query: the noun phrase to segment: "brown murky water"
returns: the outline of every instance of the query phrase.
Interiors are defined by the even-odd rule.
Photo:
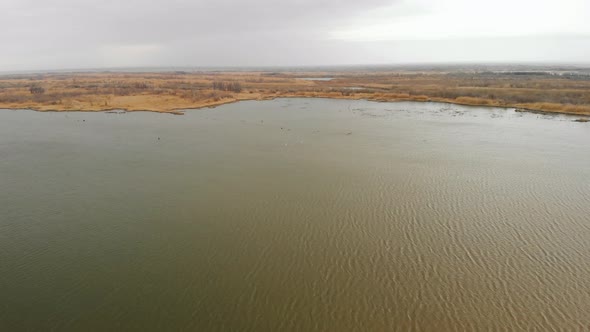
[[[184,117],[140,112],[130,114],[48,113],[1,110],[0,118],[0,330],[138,330],[251,331],[517,330],[582,330],[590,328],[590,124],[573,122],[571,117],[516,113],[510,110],[465,107],[423,103],[376,103],[363,101],[285,99],[272,101],[239,103],[212,109],[188,111]]]

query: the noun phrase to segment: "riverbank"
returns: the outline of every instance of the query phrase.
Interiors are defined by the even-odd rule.
[[[421,73],[415,72],[369,72],[298,73],[286,72],[277,73],[259,72],[206,72],[192,73],[177,72],[173,73],[83,73],[20,75],[0,77],[0,108],[58,112],[71,111],[97,112],[119,110],[130,111],[146,111],[175,114],[182,114],[182,110],[210,107],[246,100],[265,100],[279,98],[325,98],[392,102],[401,101],[438,102],[462,105],[513,108],[526,111],[590,116],[590,79],[565,77],[552,75],[520,75],[450,72]],[[314,75],[319,79],[309,80]],[[331,80],[321,80],[329,76]]]
[[[27,110],[31,110],[39,112],[111,112],[115,111],[134,112],[151,112],[178,115],[184,115],[184,111],[189,110],[196,110],[206,108],[212,108],[224,105],[244,101],[261,100],[272,100],[280,98],[316,98],[354,100],[363,100],[379,102],[402,102],[406,101],[417,102],[430,102],[443,103],[452,105],[482,107],[507,108],[514,108],[516,112],[525,112],[549,114],[559,114],[575,116],[582,116],[574,121],[580,122],[590,122],[590,111],[572,112],[565,109],[553,108],[549,110],[546,108],[533,108],[534,106],[520,104],[516,105],[482,103],[470,103],[441,99],[436,98],[432,99],[416,98],[378,98],[351,96],[316,95],[312,96],[298,95],[278,95],[276,96],[271,96],[252,98],[234,98],[215,101],[204,102],[190,105],[183,107],[172,108],[144,107],[120,107],[98,108],[88,108],[82,107],[74,109],[68,108],[54,108],[42,105],[38,106],[24,107],[20,105],[0,105],[0,109]]]

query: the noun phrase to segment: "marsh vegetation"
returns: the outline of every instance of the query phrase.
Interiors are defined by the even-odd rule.
[[[110,72],[92,73],[61,73],[26,75],[16,75],[0,77],[0,108],[28,108],[43,111],[95,111],[121,109],[130,111],[143,110],[162,112],[176,112],[180,109],[207,107],[243,100],[257,100],[284,97],[320,97],[346,99],[363,99],[381,101],[436,101],[467,105],[477,105],[511,107],[528,110],[586,115],[590,114],[590,75],[537,71],[470,71],[462,70],[428,71],[417,69],[394,70],[372,70],[317,72],[299,72],[289,71],[273,72],[251,71],[229,72],[192,72],[114,73]]]

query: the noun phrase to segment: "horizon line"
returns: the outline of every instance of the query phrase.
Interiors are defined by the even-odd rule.
[[[164,65],[136,66],[118,66],[66,68],[40,69],[0,70],[0,75],[33,74],[64,73],[105,72],[139,72],[194,71],[229,71],[233,70],[242,71],[269,71],[279,69],[285,71],[285,69],[318,71],[322,69],[339,68],[339,69],[382,68],[399,68],[426,67],[423,69],[437,69],[437,67],[451,67],[464,66],[468,67],[487,66],[513,66],[536,67],[556,67],[563,66],[578,69],[590,69],[590,62],[530,61],[492,61],[488,62],[482,61],[462,61],[458,62],[443,61],[439,62],[421,62],[387,63],[342,64],[295,65],[226,65],[222,66],[214,65],[178,65],[168,66]]]

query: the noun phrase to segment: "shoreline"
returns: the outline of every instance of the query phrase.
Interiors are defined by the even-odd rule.
[[[140,112],[146,112],[177,115],[184,115],[185,111],[205,109],[206,108],[214,108],[225,105],[246,101],[261,101],[292,98],[311,99],[353,100],[362,100],[374,102],[388,103],[403,102],[432,103],[437,103],[461,106],[512,109],[516,112],[545,114],[552,115],[563,115],[580,118],[573,121],[584,122],[590,122],[590,114],[572,112],[557,110],[546,110],[507,104],[505,105],[496,105],[472,103],[444,100],[418,98],[414,99],[410,98],[390,98],[392,99],[363,96],[359,97],[353,96],[325,96],[319,95],[315,96],[299,95],[276,95],[276,96],[245,98],[226,100],[198,105],[191,107],[182,107],[167,109],[149,109],[113,107],[92,109],[67,109],[63,108],[47,109],[43,109],[38,107],[14,106],[0,105],[0,110],[28,110],[37,112],[64,113],[76,112],[95,113],[105,113],[117,111],[121,111],[125,113]]]
[[[188,73],[184,72],[142,73],[80,73],[23,75],[10,77],[0,77],[0,108],[11,109],[27,109],[42,112],[75,112],[142,111],[182,115],[184,110],[214,107],[239,101],[258,100],[270,100],[278,98],[323,98],[347,100],[363,100],[379,102],[434,102],[465,106],[511,108],[522,111],[550,114],[563,114],[584,117],[590,117],[590,78],[547,75],[514,75],[503,73],[474,73],[458,70],[447,72],[398,71],[390,72],[328,72],[324,73],[286,72],[204,72]],[[304,80],[311,76],[316,80]],[[321,80],[329,76],[332,80]]]

